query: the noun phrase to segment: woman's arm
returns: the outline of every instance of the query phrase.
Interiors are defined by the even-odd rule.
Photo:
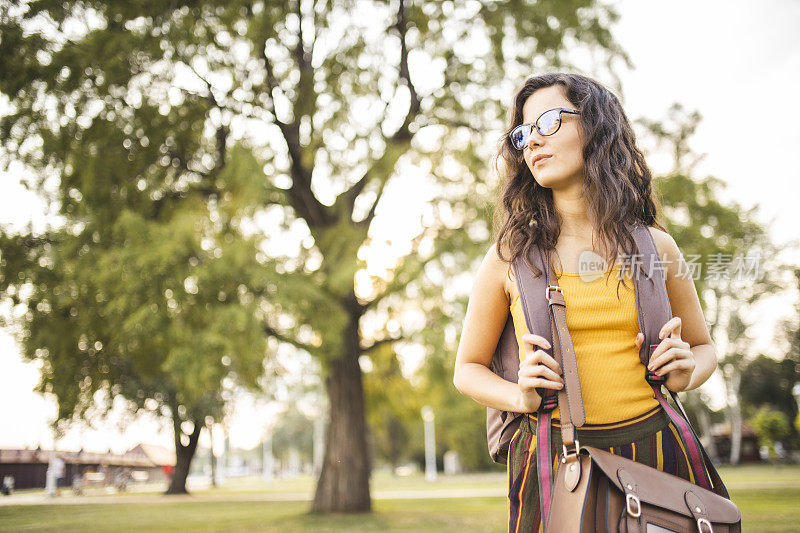
[[[516,412],[523,412],[520,391],[518,384],[507,381],[491,371],[490,366],[498,341],[507,320],[509,311],[509,303],[502,276],[507,275],[508,264],[504,262],[497,256],[496,248],[493,244],[484,257],[476,276],[468,303],[461,335],[456,355],[453,383],[458,390],[483,405],[503,411]]]
[[[491,371],[490,366],[497,343],[508,318],[509,308],[509,297],[505,288],[505,278],[508,274],[509,265],[497,256],[496,247],[492,246],[487,253],[478,271],[469,301],[457,352],[453,382],[458,390],[483,405],[503,411],[516,412],[535,412],[542,400],[536,391],[536,387],[559,389],[563,387],[563,381],[560,377],[561,370],[553,358],[543,350],[551,348],[546,339],[539,335],[528,333],[522,336],[523,348],[527,358],[519,364],[518,383],[509,382]]]

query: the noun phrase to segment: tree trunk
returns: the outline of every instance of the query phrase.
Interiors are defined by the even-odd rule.
[[[735,465],[740,463],[741,437],[741,405],[739,399],[739,392],[741,373],[733,366],[728,382],[730,398],[729,403],[729,416],[731,424],[731,435],[730,464]]]
[[[211,480],[211,486],[216,489],[217,483],[216,465],[217,461],[214,452],[213,426],[213,422],[207,425],[208,429],[210,444],[210,458]]]
[[[190,436],[188,445],[184,446],[181,441],[182,432],[180,428],[180,420],[177,413],[177,408],[173,412],[173,420],[175,443],[176,459],[176,463],[169,486],[165,494],[188,494],[186,487],[186,479],[189,472],[191,461],[194,455],[202,427],[200,423],[194,421],[194,428]]]
[[[711,460],[715,462],[719,460],[716,444],[712,430],[712,426],[710,418],[707,412],[701,406],[697,411],[698,422],[700,427],[700,431],[701,435],[705,436],[707,441],[706,450]]]
[[[323,464],[311,508],[311,512],[370,512],[371,508],[369,482],[370,472],[367,446],[362,375],[358,361],[359,353],[358,320],[352,320],[346,332],[345,355],[330,362],[330,370],[326,382],[329,398],[329,420]]]
[[[717,462],[719,458],[717,449],[712,430],[711,420],[706,407],[698,390],[694,390],[686,392],[686,399],[683,406],[688,406],[696,417],[699,429],[698,434],[701,441],[706,441],[703,445],[710,458],[713,462]]]
[[[731,441],[730,462],[733,466],[739,464],[741,453],[741,412],[740,405],[737,403],[731,406]]]

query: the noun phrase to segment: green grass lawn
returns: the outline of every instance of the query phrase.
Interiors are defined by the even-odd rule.
[[[506,531],[506,501],[503,497],[373,500],[373,513],[362,515],[313,515],[308,513],[309,502],[258,502],[236,501],[237,494],[264,494],[266,482],[253,478],[242,480],[229,480],[226,486],[212,491],[195,491],[197,495],[205,494],[228,495],[228,501],[170,501],[168,497],[156,503],[132,503],[17,506],[0,506],[0,531],[186,531],[274,531],[289,532],[312,531],[338,531],[501,532]],[[765,532],[792,532],[800,530],[800,467],[745,466],[721,469],[721,475],[730,486],[732,498],[742,511],[744,531]],[[434,483],[427,483],[420,475],[396,479],[388,474],[376,473],[372,481],[372,490],[419,490],[505,487],[505,476],[499,473],[445,477]],[[308,477],[269,483],[269,491],[313,492],[313,480]],[[735,488],[737,484],[765,483],[795,484],[789,488]]]

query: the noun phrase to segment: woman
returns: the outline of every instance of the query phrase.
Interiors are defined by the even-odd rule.
[[[601,448],[694,481],[684,443],[655,398],[638,355],[643,336],[639,330],[631,270],[623,267],[637,252],[634,240],[621,223],[639,221],[649,228],[661,258],[673,318],[663,325],[648,367],[666,378],[665,386],[674,392],[695,389],[704,383],[716,369],[716,355],[692,279],[675,242],[656,220],[657,206],[651,187],[651,173],[635,142],[633,131],[618,99],[606,87],[583,75],[553,73],[529,78],[516,93],[510,115],[511,122],[499,149],[504,184],[499,209],[497,236],[477,272],[457,352],[453,382],[459,391],[480,403],[499,410],[526,413],[510,444],[508,463],[509,494],[508,511],[509,531],[542,530],[535,457],[535,416],[542,399],[535,388],[559,390],[564,386],[558,365],[542,332],[528,332],[510,262],[535,244],[550,252],[552,262],[566,301],[566,319],[575,350],[587,423],[576,432],[581,444]],[[491,358],[510,311],[520,350],[519,383],[504,380],[490,370]],[[559,413],[553,410],[552,447],[555,467],[560,459]],[[586,258],[601,258],[602,269],[588,272],[583,267]]]

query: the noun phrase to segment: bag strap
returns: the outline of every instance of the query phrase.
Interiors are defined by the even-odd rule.
[[[519,256],[513,265],[523,311],[528,331],[545,337],[550,343],[553,357],[561,367],[569,384],[557,392],[551,389],[540,388],[536,390],[542,398],[537,417],[537,451],[536,457],[539,482],[539,495],[543,524],[547,521],[552,490],[552,456],[550,452],[550,437],[552,412],[558,404],[561,415],[561,425],[562,443],[571,447],[575,441],[575,426],[581,427],[585,422],[585,415],[573,344],[566,323],[565,302],[561,288],[551,284],[557,279],[548,251],[544,255],[537,245],[532,248],[528,257],[532,264],[538,267],[543,275],[534,278],[532,270],[525,265]],[[545,295],[548,306],[541,305],[541,294]],[[561,354],[565,350],[573,356],[564,359]]]
[[[708,465],[708,470],[713,486],[713,492],[726,498],[730,499],[729,493],[715,467],[712,461],[708,455],[704,447],[701,444],[700,449],[702,453],[704,462]],[[667,389],[678,407],[679,407],[684,418],[688,421],[688,417],[676,393],[668,389]],[[693,426],[689,423],[689,427],[696,441],[699,443],[699,438],[695,432]]]
[[[551,498],[553,481],[551,443],[551,426],[552,412],[557,402],[560,413],[562,441],[566,455],[567,448],[574,445],[577,452],[575,427],[582,427],[585,423],[585,413],[578,375],[577,362],[571,336],[566,324],[565,303],[563,292],[557,284],[552,284],[557,280],[548,251],[545,251],[546,281],[545,295],[551,323],[553,356],[561,368],[565,386],[556,392],[551,389],[545,389],[537,419],[537,469],[539,481],[539,491],[540,507],[543,525],[546,525],[549,517],[549,503]]]

